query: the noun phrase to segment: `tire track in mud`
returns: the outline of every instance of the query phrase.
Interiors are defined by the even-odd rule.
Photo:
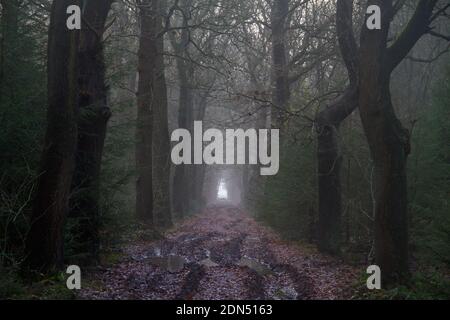
[[[224,216],[230,216],[234,217],[223,226],[224,229],[231,232],[234,236],[230,240],[222,241],[228,234],[218,234],[221,241],[210,247],[210,257],[211,261],[224,268],[204,268],[202,275],[207,277],[203,287],[201,279],[196,279],[196,289],[200,285],[199,294],[198,298],[214,298],[214,294],[206,295],[201,293],[209,290],[205,286],[211,286],[215,288],[222,288],[226,291],[225,285],[221,284],[224,278],[229,277],[239,279],[236,274],[238,271],[233,266],[239,265],[239,272],[245,275],[242,281],[235,281],[233,285],[236,290],[240,286],[242,286],[241,290],[237,290],[240,294],[228,296],[228,298],[235,299],[241,298],[256,300],[261,299],[307,299],[309,296],[309,279],[292,266],[285,264],[279,264],[276,259],[267,246],[269,240],[265,237],[261,238],[257,237],[253,237],[253,246],[252,239],[246,241],[249,235],[238,230],[245,228],[246,220],[242,218],[242,214],[237,208],[219,208],[218,210]],[[271,285],[277,287],[276,283],[281,276],[287,278],[287,288],[291,289],[291,296],[280,294],[266,294],[266,287]],[[240,264],[244,253],[244,245],[250,245],[246,253],[247,261],[252,263]],[[271,273],[272,277],[267,276],[263,273]],[[187,282],[192,281],[188,278]],[[286,288],[277,288],[282,290]]]
[[[192,300],[193,296],[197,293],[201,278],[202,280],[206,273],[205,267],[200,265],[196,263],[192,263],[187,266],[190,270],[189,274],[187,275],[183,285],[180,291],[175,298],[177,300]]]
[[[100,292],[91,289],[83,290],[80,298],[119,299],[169,299],[188,300],[195,299],[218,300],[235,300],[248,299],[252,300],[279,299],[310,299],[311,280],[297,268],[289,264],[279,262],[276,253],[271,251],[268,245],[273,240],[266,230],[236,207],[211,207],[202,215],[194,217],[172,232],[166,235],[165,239],[156,242],[139,244],[128,251],[128,259],[109,269],[105,277],[97,276],[97,280],[111,282]]]

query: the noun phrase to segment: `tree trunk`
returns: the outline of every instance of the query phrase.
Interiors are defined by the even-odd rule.
[[[260,200],[263,199],[263,201],[268,201],[269,197],[266,197],[267,177],[261,176],[260,172],[261,168],[261,164],[259,164],[250,166],[248,176],[248,184],[249,188],[247,192],[248,205],[250,210],[256,212],[261,212],[260,208],[262,207]],[[271,126],[268,123],[268,114],[270,110],[269,106],[265,105],[260,105],[257,112],[255,122],[255,127],[259,130],[263,129],[267,129]]]
[[[363,86],[360,101],[361,115],[368,140],[374,164],[375,224],[375,263],[381,267],[384,283],[403,282],[408,274],[408,226],[406,168],[406,163],[409,152],[409,134],[402,126],[394,113],[389,90],[389,82],[387,78],[383,82],[373,83],[375,86]],[[364,77],[361,81],[368,80]]]
[[[170,142],[168,124],[168,111],[167,92],[164,63],[164,42],[161,34],[162,28],[162,20],[159,12],[161,8],[160,0],[153,0],[154,10],[158,10],[154,16],[154,23],[155,29],[153,38],[150,40],[155,57],[155,61],[153,73],[154,75],[151,91],[151,104],[150,108],[153,113],[153,186],[155,223],[158,227],[167,228],[172,226],[170,188]]]
[[[416,10],[405,29],[391,46],[387,46],[390,24],[395,11],[392,0],[371,0],[368,4],[375,4],[380,6],[382,14],[382,25],[381,30],[369,30],[363,26],[361,34],[361,44],[359,78],[359,86],[360,90],[359,101],[360,114],[374,164],[375,230],[375,262],[381,269],[383,286],[388,287],[393,284],[405,282],[409,277],[408,262],[408,218],[406,164],[410,151],[409,134],[403,127],[395,113],[390,94],[390,81],[391,73],[406,56],[418,41],[429,29],[437,0],[420,0],[416,6]]]
[[[137,97],[137,109],[136,150],[136,164],[137,172],[136,195],[136,213],[138,218],[149,225],[153,225],[153,199],[152,176],[152,141],[153,123],[151,105],[153,76],[154,78],[155,48],[153,43],[155,22],[154,20],[152,6],[153,1],[149,0],[138,1],[139,7],[141,30],[139,43],[138,62],[138,69],[139,77]]]
[[[383,284],[387,285],[404,281],[408,275],[408,224],[407,201],[406,162],[409,151],[409,135],[395,115],[391,100],[389,84],[389,75],[383,73],[380,66],[376,66],[371,59],[368,65],[361,73],[361,93],[359,101],[361,117],[368,141],[374,165],[375,229],[375,257],[376,263],[382,270]]]
[[[188,61],[189,57],[187,53],[189,45],[189,37],[188,22],[185,16],[183,18],[181,36],[180,42],[175,40],[173,33],[170,33],[171,38],[171,42],[177,57],[176,61],[179,83],[179,99],[178,128],[190,130],[193,128],[193,105],[192,86],[189,75],[192,74],[191,65]],[[181,164],[176,166],[174,175],[173,190],[173,196],[174,212],[179,218],[189,213],[191,205],[191,201],[193,193],[191,186],[193,176],[193,172],[188,165]],[[186,13],[189,10],[190,0],[184,0],[180,6]]]
[[[205,173],[205,164],[195,165],[193,168],[193,194],[192,192],[193,203],[195,210],[198,211],[204,206],[204,199],[203,192]],[[205,116],[206,112],[209,90],[200,98],[200,100],[198,103],[198,111],[195,117],[195,121],[203,121]]]
[[[193,101],[191,85],[189,80],[187,63],[179,58],[177,61],[180,89],[179,96],[179,104],[178,127],[191,131],[193,124]],[[174,209],[178,216],[182,217],[190,212],[192,194],[192,190],[190,187],[190,182],[192,174],[192,171],[189,165],[182,164],[177,166],[176,165],[174,179]]]
[[[73,172],[77,138],[77,130],[76,117],[78,106],[78,58],[77,51],[79,43],[79,31],[69,31],[66,26],[66,10],[69,5],[80,4],[76,1],[62,0],[55,0],[52,6],[50,20],[48,51],[48,120],[41,168],[31,220],[31,227],[26,242],[26,255],[25,265],[32,269],[44,272],[56,268],[62,267],[63,261],[63,233],[64,221],[68,208],[68,202]]]
[[[286,110],[290,97],[289,81],[288,76],[286,42],[286,22],[289,11],[289,0],[274,0],[272,7],[271,19],[272,29],[272,66],[273,88],[273,96],[272,100],[273,106],[273,125],[277,128],[282,128],[286,120]]]
[[[316,120],[318,149],[317,150],[318,172],[319,204],[318,235],[318,246],[320,251],[332,254],[339,254],[341,245],[342,192],[340,175],[341,171],[342,158],[338,142],[338,130],[341,122],[357,108],[357,89],[349,89],[349,90],[327,109],[320,113]]]
[[[342,190],[340,176],[342,159],[338,143],[338,130],[341,124],[357,107],[358,100],[357,73],[358,64],[357,55],[358,50],[353,32],[353,0],[340,0],[337,2],[336,23],[337,34],[341,54],[347,68],[349,79],[349,85],[342,95],[334,102],[319,114],[316,119],[317,138],[318,188],[319,213],[318,226],[318,248],[323,252],[334,254],[339,254],[341,245]]]
[[[339,149],[337,138],[337,133],[338,127],[324,125],[318,127],[318,148],[317,152],[318,162],[318,168],[319,208],[318,233],[318,246],[320,251],[334,254],[338,254],[340,250],[341,240],[341,213],[342,207],[340,174],[342,159]]]
[[[101,162],[108,120],[110,116],[110,110],[107,103],[107,88],[105,84],[105,70],[102,39],[107,18],[111,5],[111,0],[98,0],[96,1],[88,1],[83,13],[83,21],[85,21],[80,36],[79,60],[80,72],[79,84],[80,88],[79,100],[80,114],[78,125],[78,143],[76,157],[76,165],[73,184],[73,190],[70,215],[78,220],[75,230],[73,230],[77,245],[74,250],[78,254],[88,254],[90,260],[96,261],[98,257],[99,245],[99,195]]]
[[[5,90],[6,83],[9,83],[8,77],[15,74],[14,69],[16,65],[14,62],[15,58],[16,42],[20,41],[18,35],[19,5],[18,0],[1,0],[2,11],[1,12],[1,28],[0,51],[0,102],[5,101],[5,95],[11,96],[11,90]]]

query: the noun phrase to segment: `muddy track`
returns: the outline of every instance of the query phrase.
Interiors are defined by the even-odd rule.
[[[200,265],[196,263],[191,263],[187,266],[190,270],[190,271],[185,280],[180,292],[176,295],[175,300],[191,300],[198,290],[199,285],[201,280],[205,275],[205,267]]]
[[[308,267],[319,258],[308,256],[289,245],[284,243],[272,232],[263,227],[250,217],[237,208],[223,206],[210,208],[202,215],[191,218],[175,230],[167,234],[163,240],[149,243],[139,243],[126,248],[123,260],[111,267],[90,275],[93,284],[81,290],[78,298],[85,299],[177,299],[181,300],[202,299],[214,300],[245,299],[257,300],[274,299],[311,299],[319,297],[317,283],[323,285],[327,279],[317,279],[314,274],[317,270]],[[320,260],[318,264],[323,265],[317,274],[327,274],[323,271],[333,270],[331,266]]]

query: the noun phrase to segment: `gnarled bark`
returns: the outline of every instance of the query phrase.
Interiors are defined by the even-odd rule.
[[[99,213],[99,193],[101,163],[107,127],[107,123],[111,113],[107,103],[107,88],[105,82],[105,67],[102,41],[107,17],[111,6],[112,0],[87,1],[83,14],[83,27],[80,35],[79,58],[80,75],[79,80],[79,100],[80,116],[78,122],[78,142],[76,156],[76,165],[73,184],[73,192],[70,203],[70,215],[78,220],[73,232],[76,245],[74,249],[75,253],[87,255],[88,260],[97,261],[100,242],[99,235],[100,220]]]
[[[57,268],[61,268],[63,263],[63,230],[64,222],[68,209],[68,201],[72,179],[77,139],[77,124],[76,119],[78,107],[78,59],[79,31],[75,30],[71,31],[66,27],[66,10],[69,5],[78,4],[78,1],[68,0],[54,0],[52,7],[50,20],[48,50],[48,121],[39,179],[31,219],[31,227],[26,242],[26,255],[25,265],[31,269],[45,272]]]
[[[390,77],[393,70],[406,56],[420,38],[427,32],[437,0],[421,0],[416,7],[416,11],[405,30],[389,49],[387,45],[390,23],[395,13],[392,0],[373,0],[368,3],[380,6],[382,13],[382,30],[368,30],[364,25],[361,35],[360,69],[359,76],[359,107],[364,129],[368,142],[374,164],[375,228],[375,257],[376,263],[381,268],[383,287],[406,281],[409,273],[408,266],[408,233],[407,188],[406,168],[407,158],[410,152],[409,139],[409,133],[404,128],[395,114],[390,93]]]
[[[336,23],[338,40],[341,53],[348,71],[349,79],[349,85],[341,96],[318,115],[316,119],[317,139],[318,145],[317,150],[318,172],[319,215],[318,224],[318,246],[321,251],[333,254],[339,254],[341,243],[341,225],[342,203],[340,173],[342,160],[338,142],[338,132],[340,125],[357,107],[358,98],[357,75],[358,62],[357,57],[357,47],[353,32],[353,0],[339,0],[337,4]]]

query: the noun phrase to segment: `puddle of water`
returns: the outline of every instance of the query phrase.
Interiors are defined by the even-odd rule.
[[[276,297],[274,298],[278,299],[283,300],[295,300],[297,297],[297,292],[294,288],[290,287],[285,287],[280,289],[275,293]]]
[[[207,267],[215,267],[219,266],[218,264],[214,262],[209,258],[208,258],[206,259],[205,259],[199,262],[199,264],[204,266]]]
[[[168,257],[167,262],[168,267],[167,268],[169,272],[173,273],[177,273],[182,271],[186,262],[184,258],[185,257],[177,256],[173,255]]]
[[[149,263],[153,265],[161,268],[171,273],[176,273],[181,272],[184,268],[186,261],[184,257],[173,255],[165,257],[157,256],[150,257],[146,259]]]
[[[271,274],[273,273],[271,269],[267,266],[263,264],[258,261],[244,256],[240,260],[237,264],[238,265],[243,267],[247,267],[255,271],[260,275],[264,275]]]

